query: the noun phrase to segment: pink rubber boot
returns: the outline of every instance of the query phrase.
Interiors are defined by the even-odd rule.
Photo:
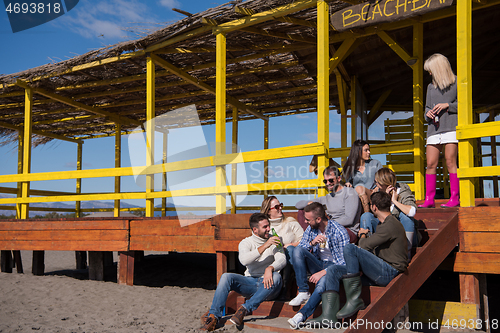
[[[441,207],[446,208],[454,207],[458,207],[460,205],[459,198],[459,180],[456,173],[454,174],[450,173],[449,175],[450,179],[450,198],[448,202],[446,204],[442,204]]]
[[[417,207],[422,208],[434,208],[435,204],[434,199],[436,191],[436,174],[426,174],[426,192],[425,201],[423,205],[420,205]]]

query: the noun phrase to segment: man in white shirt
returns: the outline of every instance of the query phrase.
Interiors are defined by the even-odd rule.
[[[282,250],[278,250],[276,246],[280,241],[279,237],[270,235],[270,226],[267,215],[260,213],[255,213],[251,215],[249,223],[252,231],[252,235],[242,240],[239,244],[239,260],[246,268],[245,275],[230,273],[223,273],[216,290],[210,310],[206,313],[202,319],[204,323],[201,330],[213,331],[222,315],[223,311],[229,292],[233,290],[247,298],[246,302],[242,305],[230,319],[231,322],[239,326],[243,324],[243,319],[246,314],[256,309],[265,300],[270,300],[276,298],[279,294],[281,290],[282,284],[281,276],[279,272],[286,264],[286,256]]]

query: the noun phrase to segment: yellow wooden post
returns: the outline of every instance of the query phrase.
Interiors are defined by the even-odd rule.
[[[473,123],[472,94],[472,18],[471,14],[472,8],[472,2],[469,0],[457,0],[457,21],[457,87],[458,109],[458,126],[465,126]],[[465,140],[459,140],[458,148],[459,168],[474,168],[473,143],[474,139],[467,139]],[[460,201],[461,207],[470,207],[475,205],[474,188],[473,178],[464,178],[460,180]]]
[[[232,153],[237,153],[238,135],[238,110],[235,106],[232,109],[232,142],[233,146]],[[233,164],[232,166],[231,177],[231,185],[236,185],[237,183],[237,164]],[[232,194],[231,197],[231,214],[236,214],[236,194]]]
[[[121,166],[121,125],[117,123],[115,128],[115,168],[120,168]],[[115,193],[120,193],[121,189],[121,179],[120,175],[115,177],[115,182],[114,187]],[[120,215],[120,200],[114,200],[114,217],[119,217]]]
[[[415,196],[417,200],[423,200],[425,192],[424,171],[424,128],[423,123],[424,109],[423,76],[423,23],[417,23],[413,25],[413,57],[417,59],[416,63],[412,65],[413,75],[413,117],[414,133],[413,137],[414,143],[414,170]]]
[[[82,170],[82,159],[83,143],[79,142],[77,145],[77,162],[76,169],[78,170]],[[81,201],[76,201],[75,204],[75,217],[81,217]],[[77,177],[76,182],[76,194],[81,194],[81,189],[82,179]]]
[[[264,120],[264,150],[270,149],[269,148],[269,120]],[[264,171],[263,175],[264,179],[264,183],[268,183],[269,174],[268,170],[269,166],[268,160],[264,160]],[[265,200],[268,196],[268,190],[264,191],[264,198]]]
[[[163,133],[163,157],[162,162],[163,164],[167,163],[167,157],[168,137],[168,132],[166,129]],[[166,216],[167,208],[167,198],[163,196],[162,201],[162,208],[161,213],[162,211],[162,216]],[[167,189],[167,174],[165,171],[162,176],[162,191],[166,191]]]
[[[155,65],[152,59],[148,55],[147,60],[147,68],[146,91],[146,145],[147,149],[146,154],[146,167],[154,166],[154,146],[155,128],[154,124],[155,110]],[[154,193],[154,175],[149,173],[146,177],[146,194]],[[146,212],[145,210],[146,217],[154,217],[154,198],[146,199]]]
[[[357,102],[357,78],[358,77],[354,76],[351,79],[351,130],[351,145],[352,147],[352,143],[356,140],[356,126],[357,116],[356,112],[357,106],[356,100]]]
[[[318,143],[324,145],[325,153],[318,155],[318,178],[322,179],[324,170],[328,164],[329,134],[329,11],[328,3],[320,0],[317,4],[317,29],[318,33],[317,40],[317,51],[318,55],[317,66],[318,70],[317,79],[317,91],[318,95],[317,102],[317,117],[318,139]],[[327,194],[326,188],[320,187],[318,191],[318,196],[323,196]]]
[[[338,92],[339,102],[339,106],[341,113],[341,148],[347,148],[347,108],[346,93],[345,88],[346,90],[346,85],[344,80],[339,72],[337,72],[336,77]],[[342,166],[345,162],[345,158],[344,157],[341,162]]]
[[[216,36],[216,134],[216,154],[219,155],[225,154],[226,120],[226,37],[224,33],[217,33]],[[222,214],[226,213],[226,194],[216,194],[216,214]],[[216,166],[216,188],[225,187],[225,166]]]
[[[33,96],[33,92],[31,88],[25,88],[25,96],[24,129],[23,148],[22,171],[23,175],[29,174],[31,169],[31,147],[32,125],[32,112]],[[23,182],[21,185],[21,196],[23,199],[29,197],[29,192],[30,182]],[[23,203],[21,206],[21,219],[25,219],[29,218],[29,204]]]
[[[18,174],[22,174],[23,170],[23,145],[24,131],[21,129],[19,129],[18,134]],[[22,197],[22,183],[18,181],[17,186],[17,198]],[[21,218],[21,204],[16,204],[16,218],[19,219]]]

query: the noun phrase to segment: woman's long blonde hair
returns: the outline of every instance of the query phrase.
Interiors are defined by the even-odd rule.
[[[447,58],[441,54],[435,53],[426,60],[424,64],[424,70],[432,74],[432,82],[435,88],[439,88],[440,90],[444,90],[450,86],[456,81],[456,77],[453,72],[450,64]]]
[[[385,167],[378,170],[375,175],[375,181],[384,186],[391,186],[395,187],[396,185],[396,174],[390,169]]]

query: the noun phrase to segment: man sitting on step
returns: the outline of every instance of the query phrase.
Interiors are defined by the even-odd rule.
[[[349,235],[351,244],[357,241],[357,235],[360,224],[360,217],[362,213],[362,206],[358,195],[355,189],[351,187],[345,187],[341,181],[342,177],[338,168],[334,166],[328,166],[323,173],[324,179],[323,181],[329,193],[325,196],[319,197],[312,200],[302,200],[296,203],[295,207],[300,210],[302,209],[311,202],[318,202],[325,206],[327,215],[328,216],[346,229]]]
[[[325,275],[330,268],[339,265],[344,267],[345,263],[343,253],[344,248],[349,242],[349,236],[345,228],[332,219],[328,220],[323,205],[317,202],[312,202],[304,208],[305,221],[309,225],[305,232],[299,244],[295,249],[293,253],[293,266],[295,273],[299,294],[288,304],[292,306],[297,306],[307,301],[304,307],[292,318],[288,321],[293,328],[297,328],[299,324],[307,319],[314,311],[321,300],[321,295],[325,288]],[[309,288],[307,277],[308,272],[312,274],[308,281],[317,284],[312,295],[309,294]]]
[[[277,297],[281,291],[282,283],[281,276],[279,272],[286,264],[286,257],[283,250],[278,250],[276,246],[280,241],[279,236],[270,236],[270,224],[266,215],[261,213],[253,213],[250,218],[249,224],[252,231],[252,235],[242,240],[239,244],[239,259],[242,265],[246,266],[245,275],[230,273],[224,273],[221,277],[214,296],[210,310],[202,317],[203,326],[201,328],[202,330],[213,331],[222,316],[229,292],[233,290],[247,298],[245,302],[230,319],[231,322],[239,326],[243,324],[243,319],[246,314],[256,309],[263,301],[273,299]]]
[[[390,213],[391,201],[391,196],[385,192],[379,191],[371,194],[371,210],[380,223],[375,232],[369,237],[369,229],[359,228],[359,247],[353,244],[348,244],[344,249],[345,269],[339,269],[335,266],[328,270],[326,278],[326,289],[322,295],[322,315],[313,320],[322,324],[331,325],[339,319],[351,317],[366,306],[361,298],[362,280],[364,284],[381,286],[385,287],[400,273],[404,272],[407,267],[407,242],[405,230],[401,223]],[[346,296],[346,305],[339,311],[339,281],[342,280]],[[363,279],[359,273],[363,271]]]

